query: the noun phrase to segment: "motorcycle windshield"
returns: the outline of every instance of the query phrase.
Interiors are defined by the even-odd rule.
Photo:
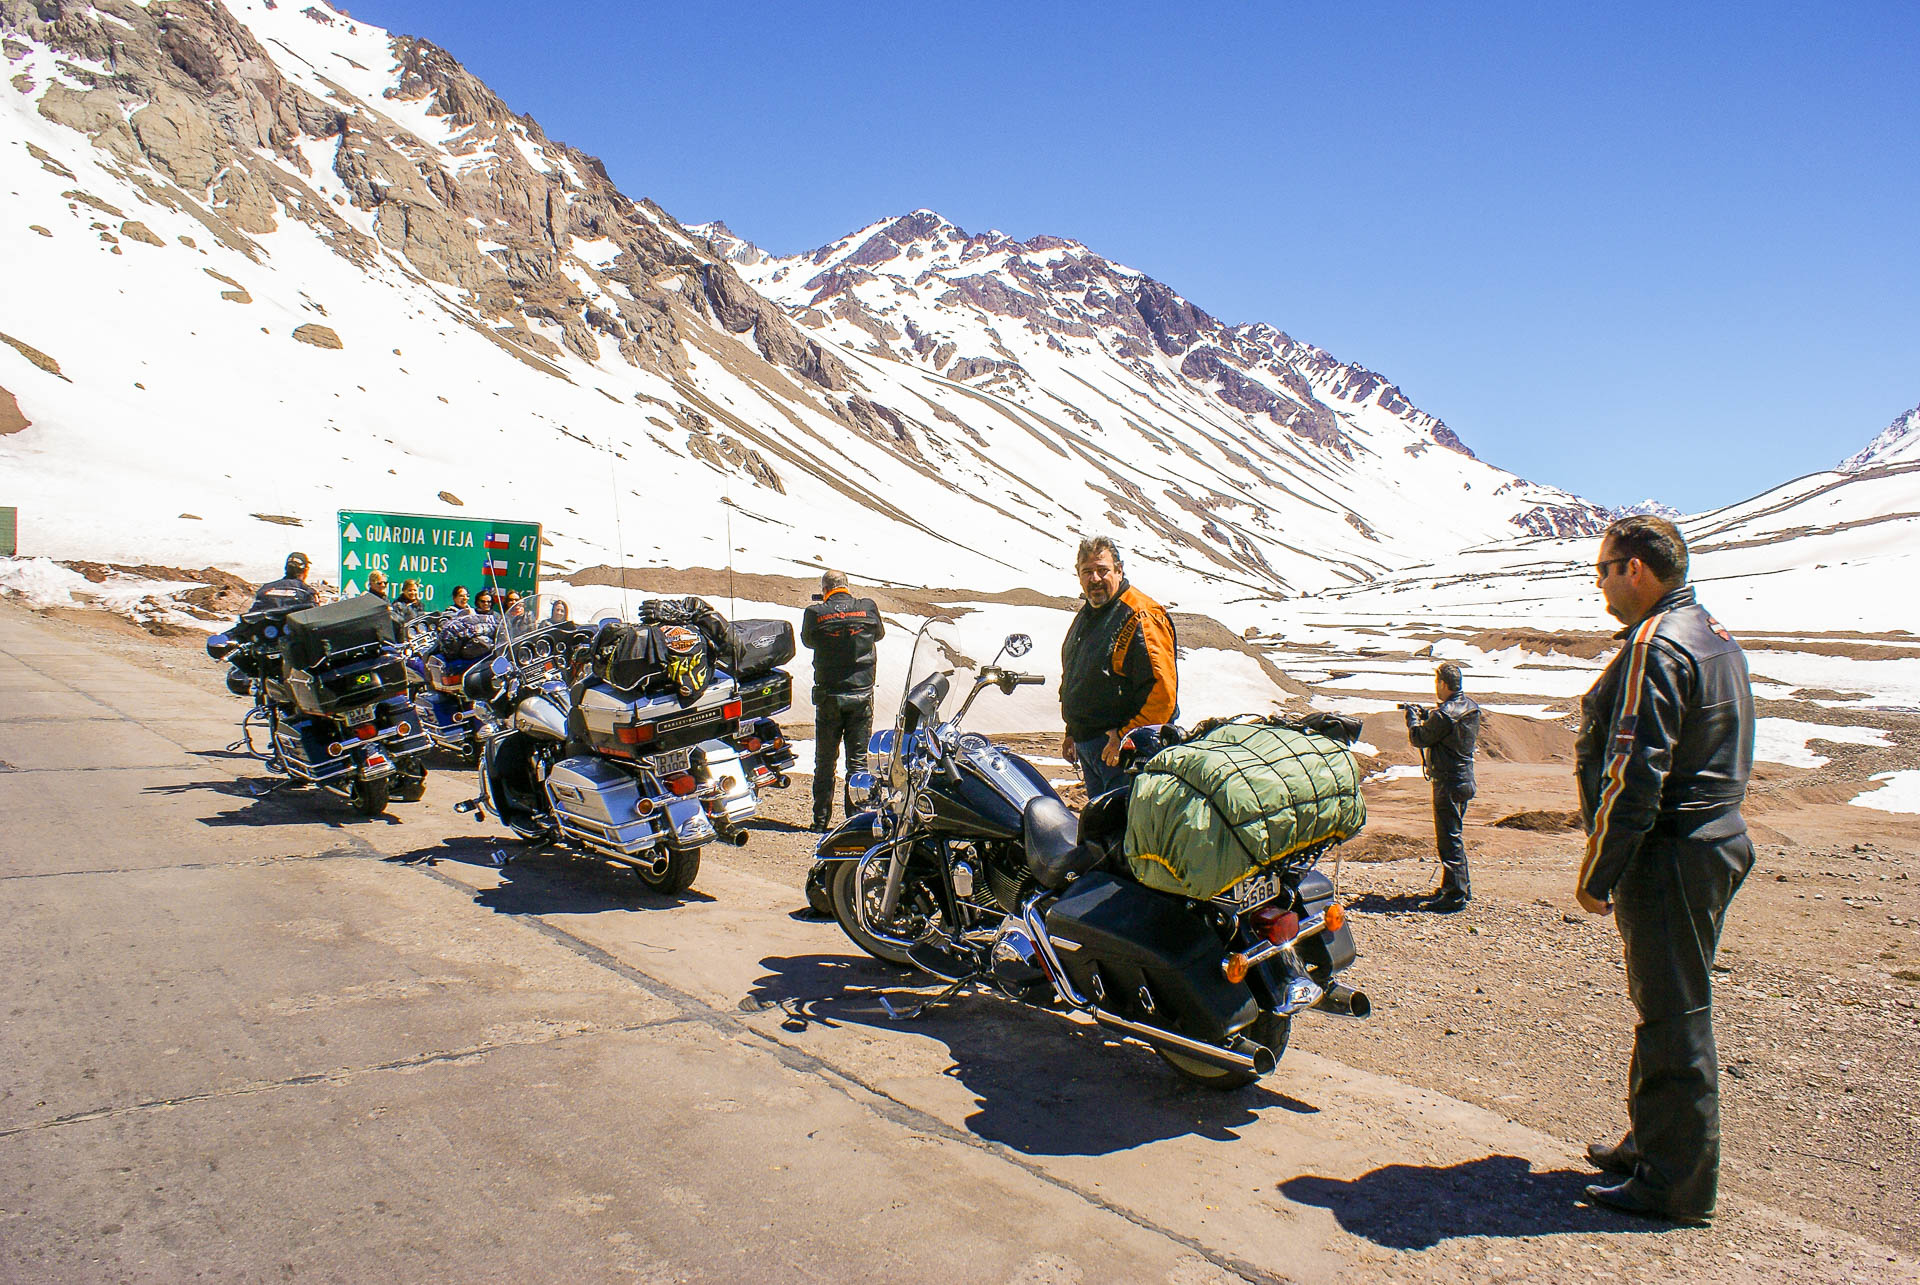
[[[980,663],[977,644],[970,646],[957,622],[947,618],[930,618],[917,632],[895,724],[897,737],[915,727],[946,722],[957,713],[973,683]],[[944,678],[944,685],[934,680]]]

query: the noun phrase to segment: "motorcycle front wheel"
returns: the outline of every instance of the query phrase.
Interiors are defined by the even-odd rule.
[[[667,858],[663,869],[658,873],[646,866],[634,866],[635,871],[642,884],[652,892],[662,895],[677,895],[688,890],[697,878],[700,866],[700,850],[696,849],[673,851]]]
[[[1165,1049],[1156,1048],[1156,1054],[1184,1078],[1207,1087],[1222,1090],[1238,1089],[1255,1083],[1261,1076],[1250,1070],[1234,1070],[1205,1063]],[[1278,1062],[1284,1054],[1290,1038],[1291,1017],[1264,1011],[1243,1033],[1248,1039],[1267,1047]]]
[[[863,927],[856,905],[861,894],[859,873],[862,862],[856,860],[837,861],[827,881],[827,891],[833,915],[849,938],[864,951],[882,961],[904,967],[913,967],[905,949],[879,940]],[[869,880],[867,895],[869,913],[876,915],[884,888],[884,877]]]
[[[356,812],[368,818],[378,816],[386,810],[389,800],[389,783],[386,777],[374,780],[356,780],[350,788],[349,801]]]

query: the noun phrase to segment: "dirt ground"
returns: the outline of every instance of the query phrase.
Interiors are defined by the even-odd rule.
[[[1759,860],[1730,911],[1716,976],[1716,1025],[1723,1068],[1723,1209],[1749,1199],[1912,1252],[1920,1246],[1920,819],[1848,806],[1869,773],[1920,765],[1920,715],[1875,712],[1893,748],[1819,745],[1835,762],[1810,772],[1762,764],[1750,807]],[[1300,1034],[1303,1047],[1471,1102],[1576,1144],[1620,1134],[1632,1023],[1614,924],[1579,913],[1570,892],[1583,838],[1564,822],[1572,807],[1571,732],[1564,725],[1495,715],[1466,829],[1476,900],[1463,914],[1439,917],[1413,908],[1437,880],[1425,783],[1417,778],[1369,783],[1367,832],[1340,850],[1339,885],[1352,908],[1361,957],[1346,979],[1369,992],[1376,1014],[1365,1024],[1326,1022]],[[797,912],[810,852],[808,775],[796,775],[791,790],[772,793],[751,844],[715,858],[793,887]],[[40,613],[124,654],[217,692],[221,675],[193,639],[162,637],[95,611]],[[1415,762],[1390,714],[1369,719],[1365,737],[1383,750],[1377,764]],[[1023,752],[1057,755],[1057,740],[1040,734],[1010,739]],[[1813,707],[1795,702],[1790,716],[1809,719]]]

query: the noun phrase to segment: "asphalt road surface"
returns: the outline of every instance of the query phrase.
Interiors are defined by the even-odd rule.
[[[365,822],[332,796],[265,786],[258,763],[227,751],[242,703],[130,660],[66,627],[10,607],[0,614],[0,1279],[12,1280],[1161,1281],[1420,1279],[1915,1279],[1914,1262],[1870,1242],[1750,1207],[1701,1232],[1666,1231],[1578,1205],[1588,1174],[1564,1141],[1336,1060],[1365,1027],[1309,1015],[1279,1070],[1258,1087],[1226,1095],[1184,1085],[1147,1052],[1063,1017],[974,996],[897,1025],[879,1002],[927,992],[854,951],[835,926],[796,916],[806,840],[775,820],[747,853],[712,848],[694,892],[677,902],[645,896],[631,876],[600,863],[543,853],[493,868],[499,832],[450,810],[473,786],[459,771],[435,772],[427,799]]]

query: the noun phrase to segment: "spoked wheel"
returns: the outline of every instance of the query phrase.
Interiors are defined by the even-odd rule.
[[[856,906],[856,900],[864,894],[868,916],[878,919],[885,885],[884,863],[876,862],[874,872],[865,889],[861,889],[860,870],[862,863],[859,859],[836,862],[826,885],[833,915],[849,938],[862,949],[877,959],[904,967],[914,967],[905,948],[895,946],[877,939],[863,927]]]
[[[1255,1083],[1261,1076],[1250,1070],[1237,1070],[1220,1067],[1163,1049],[1156,1048],[1156,1053],[1179,1074],[1190,1081],[1219,1090],[1238,1089]],[[1290,1037],[1291,1017],[1264,1011],[1243,1033],[1246,1038],[1271,1050],[1277,1063],[1284,1054]]]
[[[700,849],[675,850],[667,857],[664,868],[658,873],[646,866],[635,866],[635,871],[642,884],[656,894],[673,896],[687,891],[697,878],[700,866]]]
[[[383,777],[375,780],[356,780],[349,789],[349,802],[356,812],[370,818],[382,814],[386,809],[389,801],[390,787],[389,779]]]

